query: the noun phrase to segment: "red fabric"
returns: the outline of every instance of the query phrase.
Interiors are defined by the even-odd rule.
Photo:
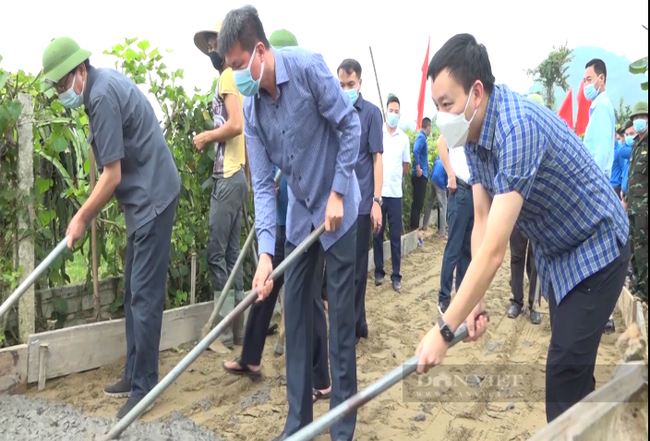
[[[417,110],[416,131],[419,131],[421,127],[421,124],[424,114],[425,95],[426,91],[427,73],[429,60],[430,38],[429,36],[425,58],[421,69],[422,75],[419,94],[418,101]]]
[[[586,98],[584,94],[584,82],[581,82],[579,90],[576,99],[577,99],[578,107],[575,129],[577,135],[580,136],[585,134],[587,126],[589,122],[589,110],[591,105],[591,101]]]
[[[570,89],[559,110],[558,114],[568,125],[572,129],[574,128],[573,119],[573,102],[572,89]]]

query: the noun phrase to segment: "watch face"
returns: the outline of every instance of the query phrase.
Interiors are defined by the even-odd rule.
[[[450,342],[452,341],[454,337],[454,333],[448,328],[446,324],[441,327],[440,331],[443,337],[443,338],[446,342]]]

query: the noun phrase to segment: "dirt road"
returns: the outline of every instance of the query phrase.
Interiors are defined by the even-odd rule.
[[[545,425],[544,400],[544,366],[550,333],[550,327],[546,304],[542,302],[543,324],[532,326],[525,317],[510,321],[505,315],[510,299],[509,270],[507,261],[499,271],[487,297],[487,307],[491,317],[490,331],[475,344],[460,344],[449,351],[444,367],[432,372],[424,384],[414,378],[405,385],[400,384],[364,407],[359,413],[355,439],[359,441],[391,440],[452,441],[470,440],[493,441],[523,441]],[[177,411],[228,440],[269,441],[281,432],[287,411],[283,357],[277,358],[272,353],[275,336],[267,342],[263,362],[264,378],[258,382],[226,375],[221,366],[222,361],[239,354],[222,355],[207,352],[166,391],[143,421],[168,418]],[[387,285],[376,289],[370,281],[367,296],[368,321],[372,337],[359,343],[357,353],[359,387],[363,388],[413,356],[415,347],[437,316],[436,305],[444,243],[431,237],[426,240],[425,246],[403,259],[403,290],[397,295]],[[113,366],[48,382],[47,389],[38,394],[33,388],[28,394],[50,400],[65,401],[93,416],[113,416],[123,401],[103,396],[102,386],[121,377],[121,366]],[[616,335],[604,336],[600,349],[596,377],[599,385],[609,380],[611,371],[620,356],[615,347]],[[167,373],[186,353],[182,350],[161,354],[161,374]],[[462,372],[466,380],[471,373],[476,381],[445,388],[443,373],[457,378],[461,365],[467,366]],[[324,414],[330,407],[326,401],[315,404],[315,415]],[[519,378],[519,384],[501,383],[493,378]],[[321,435],[317,441],[329,440],[329,435]],[[621,320],[617,318],[617,328],[622,329]],[[442,395],[436,395],[441,390],[447,391]]]

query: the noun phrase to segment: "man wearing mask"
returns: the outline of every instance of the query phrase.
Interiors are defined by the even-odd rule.
[[[214,123],[214,129],[196,135],[193,140],[196,149],[201,152],[207,147],[214,144],[215,154],[214,166],[211,178],[212,184],[209,220],[209,241],[207,247],[207,261],[213,290],[216,297],[221,293],[239,256],[241,229],[243,218],[242,207],[246,203],[248,190],[244,167],[246,162],[245,151],[243,108],[243,97],[237,89],[231,68],[227,66],[223,57],[219,54],[217,41],[222,22],[218,22],[214,30],[197,31],[193,39],[198,49],[210,58],[212,65],[219,75],[212,105],[212,115]],[[231,350],[235,344],[242,345],[244,338],[244,315],[239,315],[221,336],[221,343]],[[236,274],[232,290],[228,295],[234,298],[234,307],[243,300],[243,271],[241,267]],[[230,311],[224,307],[220,313],[224,318]]]
[[[359,153],[355,169],[361,193],[361,200],[357,222],[357,236],[355,292],[356,334],[357,343],[362,338],[368,338],[368,327],[366,319],[365,298],[367,284],[369,249],[372,233],[377,234],[382,226],[382,199],[381,195],[383,179],[382,159],[383,147],[383,123],[381,111],[377,106],[365,100],[361,92],[362,83],[361,74],[362,70],[360,64],[355,59],[345,59],[338,68],[337,73],[340,85],[349,97],[358,114],[361,125],[361,135]]]
[[[475,222],[472,238],[472,261],[454,300],[435,326],[424,337],[416,350],[420,357],[417,369],[419,373],[442,363],[454,333],[463,322],[467,322],[470,340],[475,340],[487,330],[484,297],[506,254],[509,240],[515,224],[533,244],[543,293],[548,298],[552,332],[546,367],[546,413],[548,423],[595,390],[594,368],[602,333],[622,290],[630,257],[629,224],[627,217],[609,182],[574,131],[552,111],[513,92],[505,85],[495,84],[487,51],[471,34],[459,34],[448,40],[433,57],[428,68],[432,97],[440,111],[436,122],[449,145],[465,145],[474,194]]]
[[[47,84],[54,87],[62,104],[67,108],[78,108],[83,104],[89,120],[89,140],[101,175],[91,194],[72,219],[67,230],[70,249],[83,235],[87,225],[114,195],[124,210],[127,236],[127,247],[124,274],[124,300],[126,335],[126,365],[123,379],[113,385],[105,387],[104,392],[112,397],[128,397],[127,402],[119,409],[117,417],[122,418],[157,384],[159,351],[172,230],[180,187],[179,175],[156,115],[148,99],[130,79],[115,70],[94,68],[89,62],[90,52],[81,48],[70,37],[58,37],[49,44],[43,54],[43,73]]]
[[[289,409],[284,429],[277,440],[285,439],[313,421],[312,356],[313,352],[312,329],[314,296],[320,294],[323,257],[327,268],[330,332],[329,344],[332,380],[331,409],[354,395],[357,390],[355,338],[354,287],[356,247],[356,225],[361,197],[355,170],[361,131],[358,114],[321,55],[299,47],[271,48],[256,9],[250,5],[227,13],[219,35],[219,48],[233,70],[237,87],[246,97],[244,107],[246,140],[250,160],[256,216],[255,223],[259,246],[259,263],[252,283],[261,301],[268,296],[275,283],[269,279],[273,269],[272,258],[274,253],[276,213],[273,168],[277,165],[286,178],[289,190],[285,251],[288,256],[314,229],[324,223],[325,232],[316,243],[299,255],[285,274],[285,303],[287,401]],[[350,412],[329,430],[333,440],[353,440],[357,412]]]
[[[429,174],[428,153],[428,138],[431,133],[431,120],[426,116],[421,122],[421,128],[416,137],[414,144],[413,154],[414,160],[411,179],[412,180],[413,196],[410,219],[410,231],[417,230],[420,226],[420,217],[424,204]],[[419,244],[421,247],[423,238],[418,237]]]
[[[627,208],[631,226],[631,237],[633,245],[633,253],[637,275],[633,289],[633,294],[647,303],[648,275],[648,102],[639,102],[634,107],[631,117],[636,135],[632,149],[629,167],[629,173],[628,188],[626,196]]]
[[[428,228],[431,212],[437,198],[438,204],[438,234],[439,238],[445,240],[447,237],[447,228],[448,182],[448,177],[443,164],[440,155],[433,164],[430,179],[430,183],[429,188],[430,192],[430,196],[428,200],[423,221],[423,229],[425,232]]]
[[[284,276],[280,276],[274,284],[269,296],[262,301],[252,305],[247,319],[245,337],[240,359],[224,362],[223,367],[230,374],[249,377],[257,379],[261,377],[261,361],[270,323],[279,293],[284,283]],[[317,294],[314,299],[313,341],[314,347],[313,365],[314,401],[328,398],[331,393],[331,388],[328,365],[327,342],[327,324],[322,300]],[[273,257],[273,267],[278,267],[285,258],[286,226],[286,218],[289,198],[286,179],[283,174],[276,189],[276,199],[277,219],[275,251]],[[297,40],[294,34],[283,29],[272,33],[269,39],[271,46],[278,49],[289,46],[298,46]],[[274,171],[274,176],[278,172],[277,166]]]
[[[612,165],[614,161],[615,143],[615,130],[616,120],[614,108],[606,91],[607,71],[605,63],[599,59],[594,59],[586,63],[584,81],[584,94],[587,99],[592,102],[590,109],[590,116],[584,139],[584,143],[596,163],[608,179],[611,177]]]
[[[381,198],[382,202],[382,220],[380,229],[373,239],[373,254],[375,266],[375,286],[383,284],[385,275],[383,245],[386,224],[388,221],[392,268],[391,280],[393,289],[397,292],[401,292],[401,276],[400,272],[401,260],[401,237],[403,229],[402,218],[402,198],[403,194],[402,185],[403,177],[407,175],[411,159],[410,150],[410,142],[407,135],[398,127],[400,116],[400,101],[394,94],[387,99],[386,120],[383,129],[383,144],[384,152],[382,156],[383,170],[383,177]]]

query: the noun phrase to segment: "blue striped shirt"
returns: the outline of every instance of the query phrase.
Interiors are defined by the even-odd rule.
[[[542,284],[542,291],[546,297],[552,287],[558,304],[577,285],[606,266],[619,256],[619,244],[626,244],[629,228],[629,222],[620,202],[604,173],[600,169],[580,139],[562,120],[546,107],[522,97],[503,85],[497,85],[490,97],[478,143],[468,143],[465,148],[471,175],[470,184],[481,184],[492,196],[517,191],[525,199],[516,225],[533,245],[535,258]]]
[[[246,97],[244,103],[245,131],[253,186],[259,253],[273,255],[275,247],[276,203],[273,165],[277,165],[282,171],[290,190],[286,228],[288,241],[296,246],[305,239],[313,228],[324,223],[326,207],[331,191],[342,195],[344,214],[341,226],[335,232],[323,234],[319,240],[326,251],[356,223],[361,196],[357,179],[354,171],[359,150],[361,129],[359,118],[348,97],[320,55],[299,47],[287,47],[280,49],[273,48],[277,97],[275,101],[263,90],[253,97]]]

